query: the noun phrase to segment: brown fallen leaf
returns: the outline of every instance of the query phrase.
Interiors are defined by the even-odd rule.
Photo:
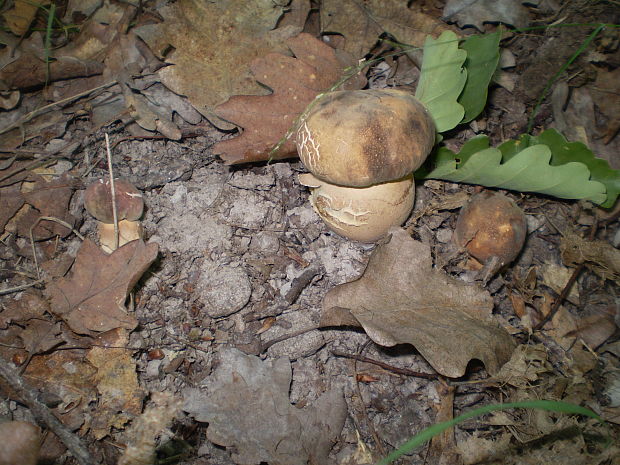
[[[102,334],[95,341],[97,345],[88,351],[86,359],[98,369],[94,379],[99,395],[97,410],[97,416],[92,420],[91,431],[98,440],[109,434],[111,427],[122,429],[127,422],[141,413],[143,399],[145,394],[139,385],[136,370],[136,363],[132,356],[132,351],[125,349],[129,341],[127,330],[118,328]]]
[[[382,33],[387,32],[402,43],[419,47],[423,47],[426,35],[439,36],[444,30],[454,30],[442,21],[413,8],[408,7],[409,2],[403,2],[399,0],[368,0],[361,2],[354,0],[324,0],[321,4],[321,19],[322,31],[326,32],[342,34],[345,38],[344,50],[351,54],[355,59],[359,59],[370,52]]]
[[[20,184],[15,184],[15,185],[0,187],[0,234],[3,234],[4,229],[7,224],[20,209],[23,205],[25,201],[20,191]],[[0,170],[0,174],[4,173]]]
[[[5,20],[6,24],[13,33],[18,36],[22,36],[27,32],[39,9],[50,3],[50,0],[41,0],[37,3],[26,0],[15,0],[12,8],[2,14]]]
[[[271,52],[286,52],[284,41],[301,31],[298,27],[290,26],[274,29],[284,10],[283,6],[270,0],[261,0],[250,2],[243,0],[224,0],[216,2],[206,2],[194,0],[180,0],[173,3],[162,3],[157,12],[164,20],[158,24],[149,24],[137,27],[135,31],[148,45],[157,56],[164,58],[169,65],[158,72],[163,84],[177,94],[187,96],[196,109],[218,127],[231,129],[230,124],[219,119],[213,112],[213,108],[234,94],[266,94],[265,89],[257,84],[250,75],[248,66],[253,59]]]
[[[24,348],[31,354],[33,354],[45,352],[65,342],[61,336],[62,330],[60,321],[55,323],[50,321],[39,319],[30,319],[23,330],[19,335],[24,344]]]
[[[18,235],[29,238],[30,229],[39,217],[52,217],[63,221],[73,226],[76,220],[74,216],[69,212],[69,203],[76,186],[76,180],[67,173],[49,182],[40,176],[33,175],[36,180],[23,195],[25,202],[33,208],[20,218],[18,222]],[[56,236],[65,237],[71,233],[70,229],[56,222],[48,221],[40,221],[33,230],[34,240],[44,240]]]
[[[345,68],[353,63],[337,56],[333,49],[306,32],[288,40],[287,45],[296,57],[273,53],[252,62],[250,67],[255,79],[273,90],[272,95],[236,95],[217,107],[215,111],[218,116],[242,127],[244,131],[240,136],[217,143],[213,148],[227,164],[242,163],[269,159],[269,154],[272,149],[293,125],[295,119],[319,93],[329,88],[342,77]],[[273,156],[274,160],[296,156],[296,149],[294,139],[290,137]],[[361,88],[365,82],[358,79],[353,79],[346,83],[346,88]]]
[[[129,292],[155,259],[158,252],[158,244],[146,244],[141,240],[130,242],[108,255],[90,240],[85,240],[78,252],[71,274],[68,278],[55,279],[47,285],[46,292],[51,301],[51,311],[65,320],[74,332],[81,334],[89,334],[93,331],[102,332],[117,328],[133,329],[137,323],[136,318],[126,312],[125,301]]]
[[[488,292],[455,279],[432,267],[430,247],[411,238],[403,228],[392,230],[390,241],[377,247],[371,256],[364,274],[355,281],[339,285],[327,293],[323,301],[323,309],[320,326],[352,325],[362,326],[371,339],[379,345],[392,346],[402,343],[413,344],[437,372],[448,377],[460,377],[465,373],[468,362],[472,359],[481,360],[489,373],[494,374],[509,360],[515,346],[510,336],[490,319],[494,302]]]
[[[573,232],[568,232],[563,235],[560,245],[560,249],[563,262],[568,266],[573,265],[577,265],[583,263],[595,273],[604,279],[609,279],[620,283],[620,250],[614,248],[611,244],[601,241],[590,241],[583,239]]]
[[[13,299],[3,304],[4,307],[0,313],[0,329],[6,329],[10,323],[23,323],[33,318],[39,318],[43,317],[44,313],[49,311],[49,303],[41,296],[37,290],[29,289],[23,293],[18,299]]]
[[[197,421],[208,422],[207,438],[214,443],[231,449],[233,462],[243,464],[256,464],[266,462],[272,465],[303,465],[328,463],[327,456],[336,438],[340,435],[346,416],[346,404],[342,392],[336,388],[324,393],[310,405],[300,409],[290,403],[289,394],[292,372],[290,361],[286,357],[264,361],[255,356],[247,355],[233,347],[221,350],[219,365],[200,388],[188,388],[184,394],[185,400],[183,410],[190,413]]]

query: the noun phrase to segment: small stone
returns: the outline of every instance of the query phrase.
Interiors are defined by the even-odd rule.
[[[251,286],[249,278],[246,272],[241,268],[234,268],[230,266],[219,265],[209,261],[204,264],[201,271],[201,276],[197,286],[205,306],[205,310],[208,315],[213,318],[224,317],[232,314],[243,308],[248,302],[251,296]]]

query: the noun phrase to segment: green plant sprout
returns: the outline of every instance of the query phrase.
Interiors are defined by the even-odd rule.
[[[595,413],[584,407],[560,401],[541,400],[527,401],[488,405],[484,406],[463,414],[448,421],[435,424],[423,430],[411,438],[404,444],[374,465],[387,465],[418,447],[444,431],[468,419],[486,414],[495,411],[517,408],[521,408],[538,409],[568,414],[573,414],[586,416],[597,420],[602,423],[604,421]]]

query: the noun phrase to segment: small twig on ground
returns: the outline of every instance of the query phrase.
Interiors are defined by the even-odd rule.
[[[73,232],[80,240],[84,241],[84,237],[70,224],[58,218],[44,216],[40,217],[34,222],[29,231],[29,235],[35,268],[36,269],[38,281],[41,281],[40,269],[38,263],[33,232],[34,228],[42,221],[51,221],[60,224]]]
[[[12,293],[21,291],[37,285],[43,283],[43,279],[39,279],[37,280],[27,284],[12,287],[3,289],[0,289],[0,295],[4,295]]]
[[[360,411],[374,440],[379,453],[380,457],[384,457],[386,453],[383,443],[372,423],[369,418],[366,405],[361,391],[359,379],[358,377],[357,358],[353,358],[354,362],[353,367],[353,378],[355,382],[356,391],[362,407]],[[370,344],[371,340],[370,339],[364,343],[360,350],[359,357],[364,358],[362,354]]]
[[[575,269],[562,290],[558,297],[554,302],[549,312],[533,329],[533,331],[539,331],[550,321],[559,310],[562,304],[568,296],[578,277],[585,267],[585,263],[581,262]],[[588,237],[590,241],[594,240],[598,226],[596,218],[589,230]]]
[[[39,422],[55,433],[71,453],[81,465],[97,465],[95,461],[92,457],[80,438],[74,434],[54,416],[50,409],[38,400],[34,390],[29,386],[25,382],[10,366],[1,356],[0,358],[0,375],[17,393],[21,399],[30,409]]]
[[[420,372],[414,371],[404,368],[399,368],[379,361],[355,354],[349,354],[337,351],[331,351],[333,356],[353,359],[362,362],[376,365],[386,370],[397,374],[434,380],[439,378],[438,374]]]
[[[273,345],[291,338],[296,337],[311,331],[319,329],[319,326],[312,326],[310,327],[306,327],[292,333],[286,334],[275,338],[262,344],[261,343],[261,348],[260,352],[262,353],[266,351]]]
[[[105,133],[106,151],[108,166],[110,181],[111,197],[113,217],[114,229],[114,246],[113,250],[118,249],[119,243],[119,231],[117,211],[114,177],[109,139],[108,133]]]

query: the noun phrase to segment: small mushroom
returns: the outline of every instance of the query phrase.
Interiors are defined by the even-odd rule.
[[[460,247],[465,248],[471,256],[486,265],[490,260],[495,259],[500,267],[509,263],[515,259],[523,247],[527,231],[527,225],[525,215],[512,199],[500,193],[485,191],[472,197],[469,203],[463,207],[458,217],[453,237],[453,241]]]
[[[378,184],[363,188],[337,186],[318,179],[311,174],[307,173],[299,176],[300,183],[311,188],[310,202],[315,210],[331,230],[345,237],[362,242],[373,242],[386,234],[391,226],[402,224],[408,217],[414,204],[415,194],[413,175],[411,174],[399,180]]]
[[[144,203],[142,195],[138,189],[127,181],[115,180],[115,196],[119,233],[118,247],[132,241],[143,237],[143,230],[138,220],[143,215]],[[115,237],[111,190],[109,180],[100,180],[90,184],[86,191],[84,199],[86,210],[98,220],[99,241],[102,249],[108,253],[114,252],[115,246]]]
[[[296,140],[299,156],[312,175],[300,175],[300,182],[312,189],[310,200],[314,208],[330,229],[347,238],[364,242],[372,242],[385,235],[392,226],[399,226],[407,219],[413,206],[415,195],[413,173],[425,160],[435,143],[435,131],[433,121],[424,106],[410,92],[394,89],[372,89],[359,91],[338,91],[324,96],[307,115],[297,132]]]
[[[113,224],[112,198],[111,194],[110,181],[101,179],[89,185],[86,190],[84,200],[86,210],[94,217],[98,220],[104,223]],[[125,219],[132,221],[136,221],[143,215],[144,204],[142,195],[138,189],[129,182],[122,180],[115,180],[115,197],[118,221]]]

